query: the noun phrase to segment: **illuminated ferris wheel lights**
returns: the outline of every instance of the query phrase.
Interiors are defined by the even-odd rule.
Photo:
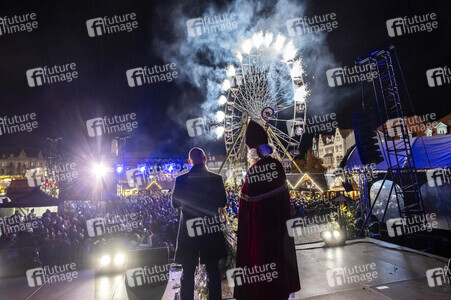
[[[264,37],[264,41],[263,42],[266,47],[269,47],[273,39],[273,33],[271,32],[267,32]]]
[[[307,98],[308,94],[308,92],[304,84],[303,86],[296,88],[294,95],[294,99],[295,101],[300,103],[304,103],[306,98]]]
[[[264,41],[263,32],[260,31],[260,32],[255,33],[252,37],[252,41],[254,46],[258,49],[263,43]]]
[[[244,41],[242,45],[242,51],[247,54],[249,54],[252,48],[252,41],[248,39]]]
[[[284,51],[283,49],[283,53],[282,55],[285,62],[292,60],[296,55],[298,50],[296,48],[292,40],[290,40],[285,47]]]
[[[286,37],[280,34],[278,34],[277,38],[276,36],[276,40],[274,46],[274,47],[276,51],[280,51],[282,48],[284,44],[286,38],[284,38]]]
[[[230,81],[227,79],[223,81],[222,88],[225,92],[226,91],[230,89],[231,85]]]
[[[225,129],[223,126],[218,126],[220,127],[216,127],[215,131],[217,139],[221,138],[223,136]]]
[[[217,122],[221,122],[223,121],[225,117],[225,113],[222,111],[217,111],[216,114],[216,120]]]
[[[243,58],[241,53],[239,50],[236,55],[236,58],[241,62]]]
[[[236,72],[235,67],[233,65],[229,65],[227,68],[227,75],[228,77],[232,77],[235,76]]]
[[[220,105],[224,105],[227,101],[227,98],[223,95],[221,95],[218,100],[218,104]]]

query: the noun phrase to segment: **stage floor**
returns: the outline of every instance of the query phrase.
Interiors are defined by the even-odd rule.
[[[447,259],[391,244],[368,238],[356,241],[348,241],[346,246],[334,248],[323,248],[323,242],[296,246],[298,263],[302,290],[294,294],[294,299],[363,299],[367,300],[378,299],[451,299],[451,286],[446,284],[429,287],[426,274],[426,270],[442,267],[446,264]],[[0,299],[25,299],[48,300],[52,299],[77,300],[81,299],[114,300],[138,299],[127,294],[124,282],[124,275],[105,275],[96,277],[93,271],[81,271],[78,278],[70,282],[46,284],[37,288],[30,288],[27,284],[26,278],[12,278],[0,280]],[[162,299],[167,300],[173,300],[178,290],[180,274],[173,272]],[[332,269],[343,268],[353,270],[357,265],[360,273],[344,277]],[[233,299],[225,280],[223,286],[223,299]],[[347,282],[353,278],[353,283]]]

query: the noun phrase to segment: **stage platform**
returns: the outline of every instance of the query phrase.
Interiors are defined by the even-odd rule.
[[[448,259],[368,238],[346,242],[346,246],[331,248],[324,248],[322,242],[296,246],[298,263],[302,290],[294,294],[291,299],[363,299],[367,300],[378,299],[451,299],[451,286],[446,283],[433,287],[429,286],[426,274],[427,270],[445,266]],[[12,278],[0,280],[0,299],[10,300],[21,299],[51,300],[55,299],[74,300],[84,299],[113,300],[138,299],[127,293],[124,282],[124,274],[96,276],[93,271],[80,271],[79,277],[71,282],[48,284],[35,288],[30,288],[27,284],[26,278]],[[179,290],[180,274],[172,271],[168,286],[162,292],[164,300],[173,300]],[[352,270],[356,266],[370,271],[371,276],[361,276],[364,272],[355,277],[344,278],[336,269],[341,268]],[[224,280],[223,285],[223,299],[233,299],[232,294]],[[147,296],[141,299],[149,299]]]

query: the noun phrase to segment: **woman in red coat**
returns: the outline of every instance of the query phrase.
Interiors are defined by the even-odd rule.
[[[246,131],[246,144],[249,149],[249,157],[252,166],[248,169],[240,195],[238,227],[237,256],[236,269],[228,273],[229,281],[234,287],[234,297],[239,300],[278,300],[287,299],[291,293],[300,290],[300,286],[297,261],[295,251],[294,240],[288,233],[286,222],[290,217],[290,201],[289,192],[286,181],[286,176],[282,164],[271,156],[273,149],[268,143],[268,137],[265,129],[256,122],[251,120]]]

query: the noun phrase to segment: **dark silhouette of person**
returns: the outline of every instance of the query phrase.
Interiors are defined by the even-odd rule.
[[[205,152],[199,148],[192,148],[189,153],[189,162],[192,166],[191,170],[187,173],[177,177],[172,196],[172,207],[181,209],[176,249],[175,262],[182,264],[183,272],[181,283],[181,300],[194,299],[194,274],[200,258],[200,263],[206,265],[208,280],[209,300],[221,299],[221,280],[218,267],[219,260],[227,256],[226,247],[222,224],[219,217],[219,208],[225,208],[227,201],[227,196],[221,176],[211,172],[207,169]]]

